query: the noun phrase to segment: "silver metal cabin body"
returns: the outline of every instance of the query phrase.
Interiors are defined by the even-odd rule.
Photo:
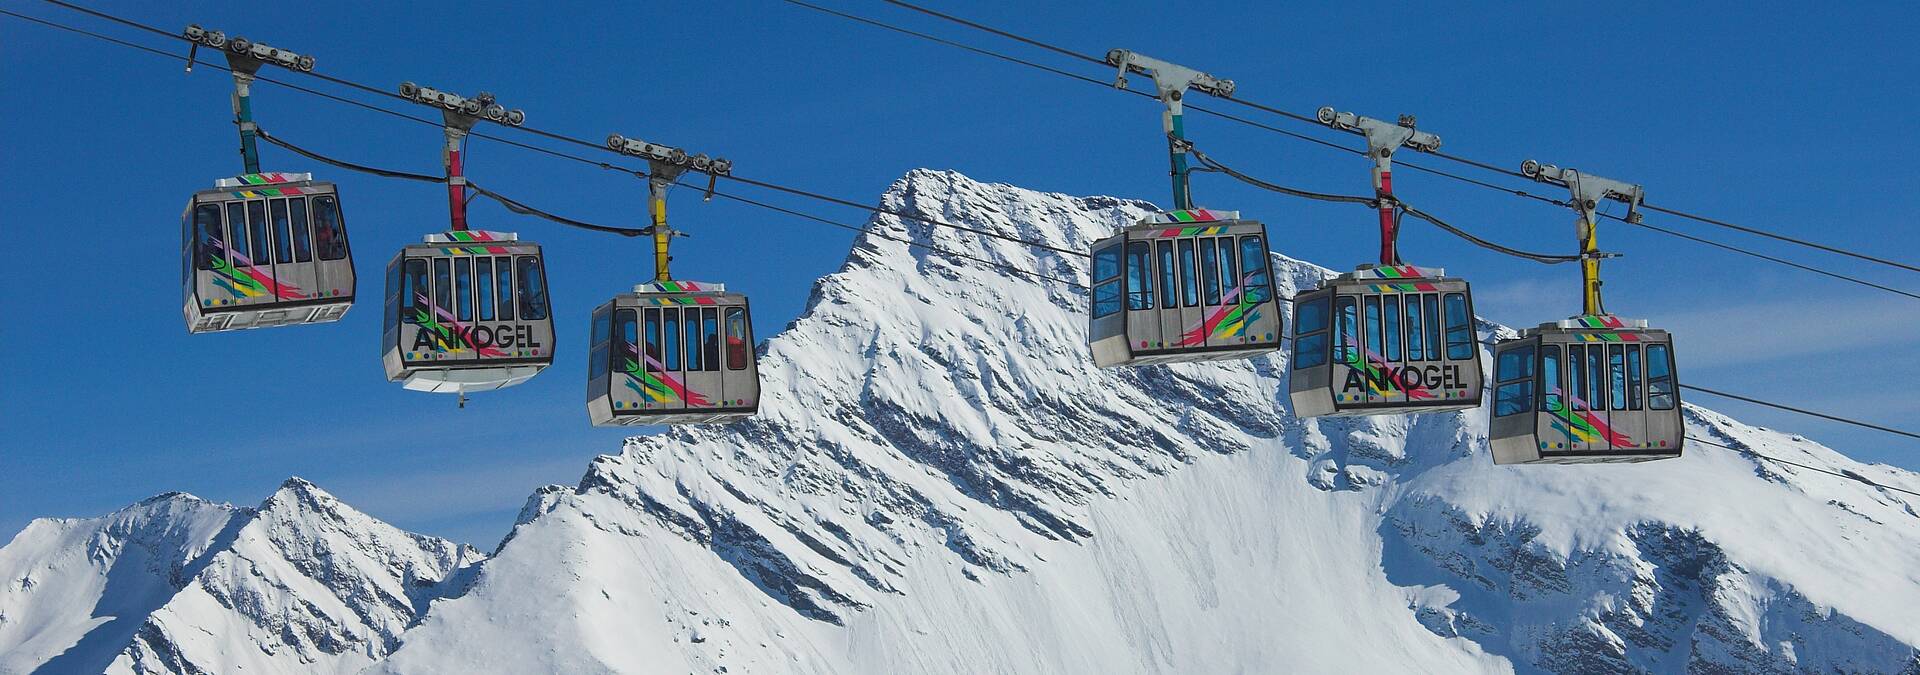
[[[406,245],[389,265],[382,349],[387,378],[416,391],[463,394],[512,386],[532,378],[552,362],[555,341],[543,258],[539,245],[518,239],[516,234],[473,230],[428,235],[423,243]]]
[[[337,321],[351,308],[355,293],[355,276],[344,220],[335,186],[304,173],[255,173],[217,180],[215,188],[194,193],[182,216],[184,314],[189,331],[200,333]]]
[[[1297,417],[1446,412],[1474,408],[1481,402],[1482,372],[1470,290],[1466,280],[1446,277],[1443,269],[1405,265],[1363,267],[1324,282],[1315,290],[1298,294],[1293,301],[1295,335],[1289,390]]]
[[[1283,321],[1273,284],[1264,224],[1240,219],[1237,212],[1189,209],[1159,213],[1093,245],[1090,341],[1095,364],[1102,367],[1250,358],[1279,348]]]
[[[646,282],[598,307],[592,315],[589,359],[588,408],[593,425],[600,426],[731,422],[753,416],[758,410],[759,388],[748,301],[745,295],[727,292],[722,284],[688,281]]]
[[[1637,462],[1678,457],[1682,451],[1684,433],[1671,336],[1664,330],[1647,328],[1645,321],[1626,321],[1610,315],[1586,315],[1525,330],[1519,338],[1501,341],[1495,348],[1494,399],[1491,427],[1491,443],[1495,464]]]

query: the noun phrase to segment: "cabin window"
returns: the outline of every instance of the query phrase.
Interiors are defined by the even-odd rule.
[[[1624,352],[1624,345],[1614,344],[1609,346],[1608,357],[1609,407],[1613,410],[1629,410],[1626,391],[1626,372]]]
[[[1120,245],[1115,244],[1095,252],[1093,263],[1093,278],[1095,283],[1093,290],[1093,316],[1097,318],[1111,315],[1120,311],[1121,303],[1121,274]]]
[[[276,254],[275,259],[278,264],[289,264],[293,262],[293,241],[292,224],[288,214],[287,199],[272,199],[269,206],[274,234]]]
[[[308,215],[308,207],[307,200],[301,196],[288,200],[293,238],[294,256],[295,262],[308,263],[313,260],[311,245],[311,225]]]
[[[1401,347],[1402,329],[1400,311],[1400,297],[1393,295],[1383,297],[1382,317],[1384,321],[1384,359],[1390,363],[1398,363],[1402,358]]]
[[[1217,248],[1212,239],[1199,239],[1201,264],[1199,270],[1203,293],[1204,304],[1211,306],[1219,305],[1221,301],[1221,286],[1219,274],[1219,264]]]
[[[1604,345],[1589,345],[1587,352],[1588,378],[1588,400],[1593,410],[1603,410],[1608,409],[1607,400],[1607,372],[1605,362],[1606,358]]]
[[[1126,244],[1126,261],[1127,309],[1133,311],[1154,309],[1152,282],[1151,245],[1143,240]]]
[[[347,257],[348,245],[342,217],[336,198],[332,195],[318,195],[311,198],[311,203],[315,245],[322,261],[340,260]]]
[[[1195,275],[1195,259],[1194,242],[1190,239],[1179,239],[1177,243],[1180,258],[1179,265],[1182,284],[1182,305],[1191,307],[1199,304],[1199,290]]]
[[[1572,399],[1571,404],[1571,409],[1591,409],[1592,401],[1587,391],[1584,363],[1585,355],[1585,345],[1568,345],[1568,392]]]
[[[517,265],[516,276],[519,281],[519,318],[524,321],[539,321],[546,320],[548,315],[548,302],[543,268],[539,256],[519,256],[516,261]]]
[[[1641,347],[1637,345],[1627,345],[1625,371],[1627,383],[1627,404],[1629,410],[1642,410],[1642,401],[1641,396],[1643,373],[1641,361]]]
[[[1437,353],[1431,356],[1427,355],[1424,348],[1424,329],[1420,295],[1406,295],[1404,299],[1407,361],[1417,361],[1439,357]]]
[[[269,224],[266,217],[266,206],[264,200],[248,200],[246,204],[249,237],[251,244],[251,261],[255,266],[272,264],[272,257],[269,230]]]
[[[1265,303],[1273,298],[1273,289],[1269,271],[1269,257],[1261,235],[1240,236],[1240,257],[1245,273],[1246,297],[1248,303]]]
[[[1218,246],[1221,265],[1221,275],[1224,300],[1228,302],[1242,302],[1241,294],[1246,292],[1239,273],[1233,237],[1224,237],[1215,240]]]
[[[1448,359],[1457,360],[1466,360],[1472,358],[1475,347],[1473,343],[1473,325],[1464,294],[1458,293],[1449,293],[1444,296],[1446,335],[1447,344],[1446,353]]]
[[[390,263],[387,271],[386,290],[383,325],[383,349],[391,345],[385,344],[394,339],[392,334],[400,319],[402,298],[405,294],[402,271],[406,260],[400,259]]]
[[[484,256],[474,259],[474,263],[476,275],[475,286],[478,297],[475,303],[478,311],[478,318],[482,321],[493,321],[495,317],[496,303],[494,294],[495,290],[493,258]]]
[[[598,309],[592,316],[590,339],[592,346],[590,354],[589,380],[605,377],[609,374],[609,347],[613,332],[611,306]]]
[[[748,363],[747,352],[749,347],[745,312],[743,308],[731,307],[725,310],[726,345],[728,370],[738,370],[746,368]]]
[[[641,372],[646,368],[641,359],[638,319],[638,311],[630,309],[616,310],[616,327],[618,331],[618,344],[613,355],[613,370],[617,372]]]
[[[716,308],[703,308],[701,312],[701,321],[702,343],[704,354],[703,359],[706,371],[717,371],[721,370],[720,361],[720,342],[718,326],[718,312]]]
[[[441,312],[451,311],[452,305],[451,260],[447,258],[434,258],[433,262],[434,284],[434,302],[430,311],[436,316]]]
[[[1178,297],[1177,268],[1175,263],[1173,243],[1169,240],[1159,240],[1154,243],[1159,273],[1159,294],[1160,306],[1164,308],[1172,308],[1179,306]]]
[[[213,204],[201,204],[195,207],[193,214],[196,242],[196,255],[195,268],[201,270],[215,270],[215,259],[226,246],[220,206]]]
[[[1439,309],[1439,295],[1432,293],[1427,293],[1422,296],[1425,328],[1425,341],[1428,360],[1438,360],[1443,358],[1441,336],[1441,315]]]
[[[1336,346],[1334,357],[1341,364],[1357,365],[1360,361],[1358,340],[1360,335],[1358,327],[1357,306],[1354,296],[1341,296],[1336,299],[1334,335]]]
[[[1495,393],[1495,416],[1500,417],[1531,412],[1534,398],[1534,373],[1536,350],[1532,345],[1507,350],[1500,353],[1496,363],[1496,380],[1498,384]]]
[[[472,321],[473,313],[472,262],[470,258],[463,257],[455,260],[455,275],[456,283],[455,300],[457,308],[456,315],[458,320],[464,322]]]
[[[700,332],[700,316],[701,310],[697,308],[689,308],[685,310],[684,325],[684,344],[686,355],[686,371],[695,372],[704,370],[702,359],[702,348],[703,344]]]
[[[680,319],[681,311],[677,308],[662,309],[663,315],[663,327],[664,357],[663,361],[664,369],[668,371],[680,371],[681,335]]]
[[[661,310],[657,308],[644,309],[645,369],[649,371],[659,371],[662,355],[660,330],[661,318]]]
[[[497,274],[496,285],[497,320],[506,321],[515,321],[516,314],[514,304],[513,280],[511,258],[506,256],[495,257],[495,269]]]
[[[1647,393],[1648,407],[1654,410],[1671,410],[1675,407],[1674,379],[1669,346],[1664,344],[1652,344],[1646,346],[1645,355],[1647,366]]]
[[[1326,331],[1328,324],[1328,309],[1329,299],[1325,296],[1299,304],[1295,317],[1295,354],[1293,367],[1297,370],[1325,365],[1327,358],[1328,337]]]
[[[400,318],[403,323],[415,324],[422,323],[429,313],[425,306],[430,296],[428,281],[428,262],[421,258],[406,258],[401,287],[401,299]]]
[[[1381,304],[1379,295],[1370,295],[1364,297],[1365,324],[1367,335],[1367,340],[1364,350],[1370,352],[1380,349],[1383,343],[1380,312]]]
[[[1540,374],[1538,379],[1541,398],[1541,404],[1539,409],[1543,412],[1564,414],[1566,407],[1563,399],[1561,374],[1562,350],[1559,345],[1547,344],[1540,347]]]
[[[232,254],[229,263],[235,267],[252,266],[253,256],[249,241],[249,232],[244,203],[239,201],[232,201],[225,204],[227,228],[231,235],[229,250]]]

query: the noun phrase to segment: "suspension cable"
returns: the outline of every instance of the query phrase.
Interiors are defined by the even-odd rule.
[[[1749,447],[1736,447],[1688,435],[1687,440],[1734,451],[1769,461],[1855,481],[1869,486],[1920,497],[1920,492],[1876,482],[1852,471],[1835,471],[1779,458],[1758,452]]]
[[[1801,408],[1774,403],[1758,399],[1683,383],[1681,388],[1777,409],[1846,424],[1916,439],[1920,439],[1920,433],[1917,433]]]

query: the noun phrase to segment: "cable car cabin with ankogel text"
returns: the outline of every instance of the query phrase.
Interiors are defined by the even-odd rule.
[[[545,267],[540,247],[513,234],[475,230],[428,235],[423,243],[407,245],[389,265],[382,349],[387,379],[419,391],[462,394],[511,386],[528,380],[552,362],[555,340],[549,305]]]
[[[688,281],[646,282],[598,307],[592,315],[589,358],[588,409],[592,423],[597,426],[731,422],[753,416],[758,411],[759,389],[749,306],[744,295],[727,292],[722,284]]]
[[[1092,246],[1092,303],[1090,335],[1094,360],[1101,367],[1248,358],[1280,348],[1281,318],[1272,279],[1264,224],[1239,218],[1237,212],[1189,209],[1158,213]]]
[[[1644,321],[1627,322],[1613,316],[1586,315],[1523,331],[1519,338],[1501,341],[1495,348],[1494,398],[1490,437],[1495,464],[1640,462],[1680,456],[1685,434],[1671,336],[1664,330],[1647,328]]]
[[[1445,270],[1407,265],[1367,266],[1325,281],[1316,289],[1294,297],[1294,344],[1289,389],[1296,416],[1302,417],[1457,411],[1477,407],[1481,400],[1482,374],[1469,286],[1465,280],[1445,277]]]
[[[305,173],[255,173],[217,180],[215,188],[195,193],[183,214],[184,315],[190,333],[201,333],[338,321],[354,301],[355,275],[336,186]]]

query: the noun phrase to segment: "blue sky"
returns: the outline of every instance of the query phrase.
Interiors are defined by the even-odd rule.
[[[580,329],[590,308],[652,272],[641,242],[560,228],[475,201],[475,226],[518,232],[547,246],[562,345],[555,367],[526,385],[477,398],[466,408],[384,382],[377,353],[379,269],[397,248],[446,225],[443,188],[342,173],[264,146],[268,170],[311,170],[340,183],[362,280],[362,306],[334,325],[189,337],[179,317],[178,213],[188,195],[239,169],[223,74],[0,17],[0,188],[15,283],[0,340],[0,538],[39,516],[92,516],[167,489],[251,505],[289,475],[302,475],[396,525],[492,547],[533,487],[576,481],[592,455],[616,450],[625,431],[589,428],[582,405]],[[1161,1],[1105,3],[940,3],[936,6],[1087,52],[1126,47],[1237,80],[1241,97],[1306,113],[1324,104],[1380,118],[1411,112],[1453,152],[1507,166],[1529,157],[1645,184],[1653,202],[1912,262],[1915,135],[1900,132],[1920,99],[1901,77],[1920,68],[1907,31],[1920,12],[1905,4],[1663,3],[1597,6],[1531,3],[1283,7],[1276,3],[1189,2],[1173,17]],[[406,79],[460,93],[490,90],[540,128],[595,140],[612,131],[732,158],[739,173],[867,202],[912,167],[952,168],[982,179],[1069,193],[1168,199],[1154,103],[767,0],[607,6],[584,2],[417,4],[102,3],[98,7],[168,28],[195,22],[316,56],[320,71],[386,88]],[[1627,255],[1606,265],[1608,308],[1676,331],[1684,380],[1910,428],[1916,426],[1920,303],[1609,222],[1601,245]],[[758,336],[769,337],[798,313],[814,279],[839,265],[853,233],[680,191],[673,202],[678,277],[724,282],[753,296]],[[262,84],[254,101],[262,127],[312,149],[376,166],[437,173],[437,130]],[[469,146],[469,174],[490,188],[574,217],[623,226],[642,222],[643,185],[634,179],[479,139]],[[1481,313],[1517,325],[1562,317],[1578,309],[1575,271],[1504,258],[1409,223],[1402,256],[1473,279]],[[1278,251],[1341,269],[1373,257],[1372,215],[1359,207],[1305,203],[1201,174],[1193,190],[1199,203],[1267,220]],[[1368,169],[1361,158],[1199,115],[1188,133],[1217,159],[1278,182],[1322,191],[1364,193]],[[1395,178],[1404,199],[1487,237],[1535,251],[1572,248],[1570,212],[1403,170]],[[1920,468],[1920,443],[1696,395],[1693,399],[1747,420],[1805,433],[1862,459]],[[1920,277],[1651,214],[1648,221],[1915,290]],[[1105,78],[1112,73],[954,27],[870,0],[819,1]],[[177,51],[183,47],[36,2],[8,7]],[[753,194],[855,224],[865,217],[852,209]],[[1273,124],[1350,145],[1359,139],[1247,112]]]

